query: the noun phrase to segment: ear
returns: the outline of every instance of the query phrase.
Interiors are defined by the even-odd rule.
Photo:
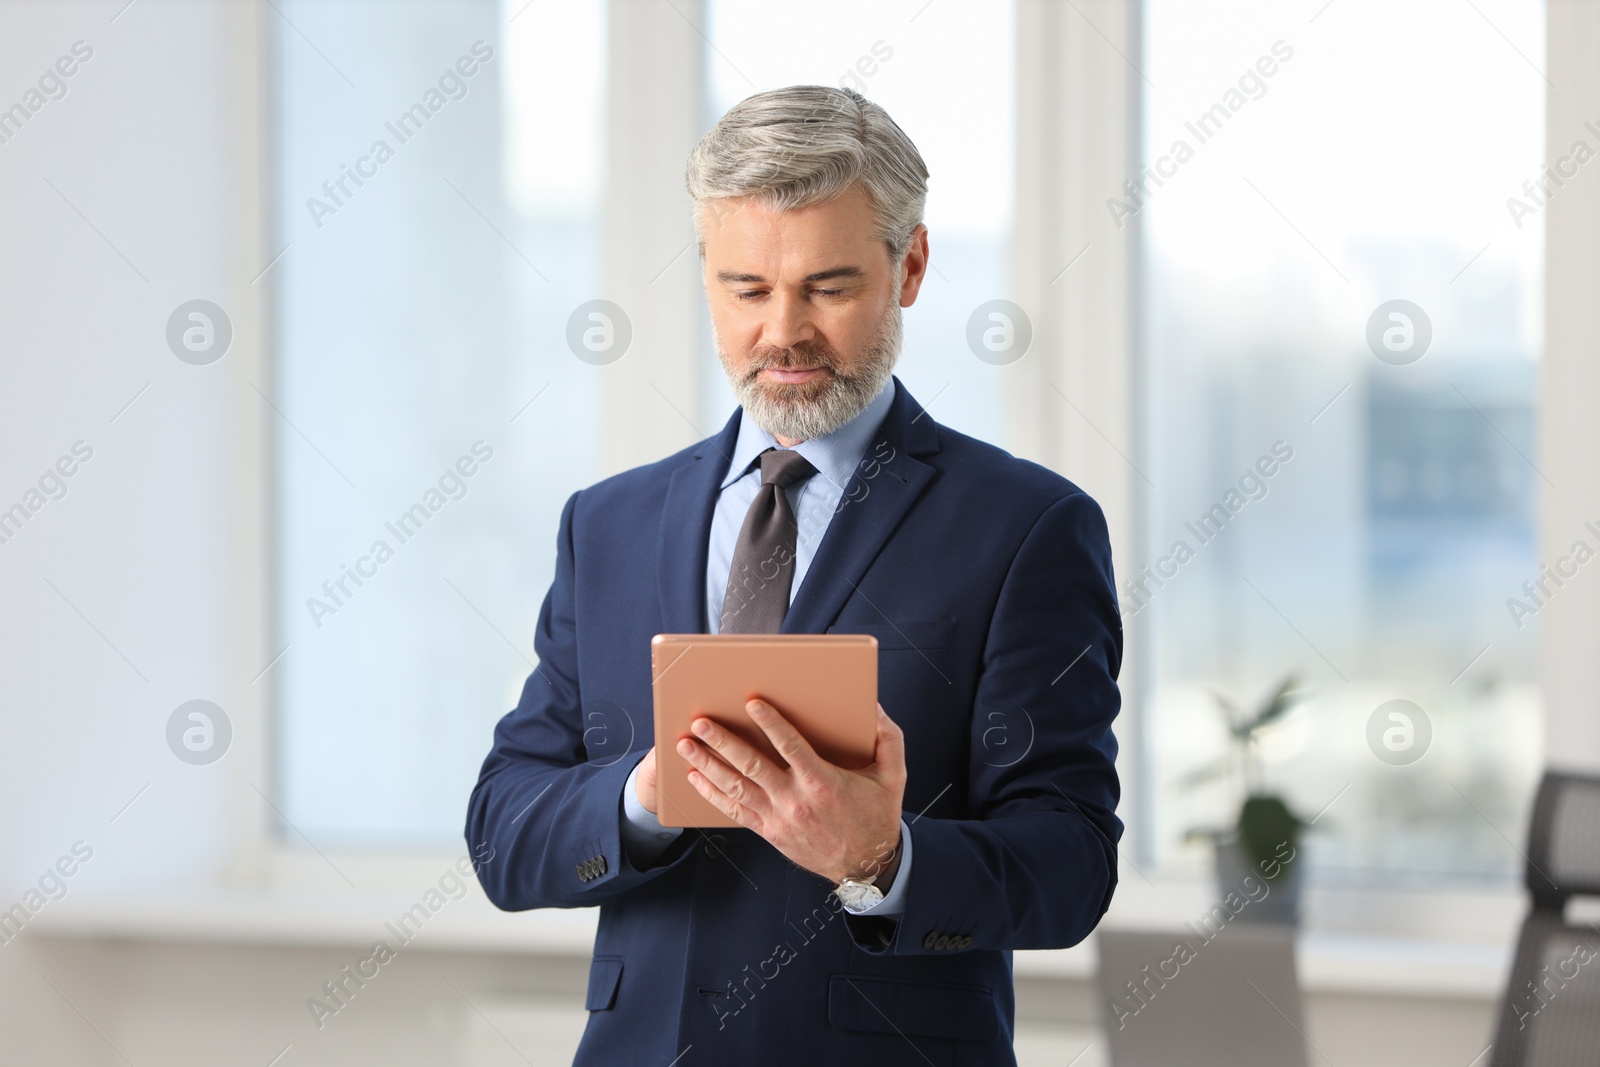
[[[901,307],[911,307],[917,298],[928,268],[929,258],[928,232],[925,224],[919,223],[912,232],[910,241],[901,263],[901,282],[899,300]]]

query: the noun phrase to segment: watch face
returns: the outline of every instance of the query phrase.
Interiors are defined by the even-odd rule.
[[[855,882],[846,882],[837,888],[836,892],[847,909],[854,911],[865,910],[883,901],[883,893],[876,886]]]

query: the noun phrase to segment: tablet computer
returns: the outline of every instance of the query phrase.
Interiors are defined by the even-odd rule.
[[[686,776],[691,764],[677,753],[677,741],[691,735],[690,721],[703,714],[746,741],[779,766],[788,766],[744,709],[748,700],[759,697],[779,710],[823,758],[840,767],[858,769],[872,764],[875,748],[877,696],[877,639],[869,635],[835,634],[661,634],[651,640],[657,787],[657,816],[662,825],[672,827],[732,827],[737,825],[702,796]]]

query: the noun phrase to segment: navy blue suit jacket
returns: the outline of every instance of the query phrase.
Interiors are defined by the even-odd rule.
[[[908,777],[903,807],[915,850],[903,916],[895,920],[845,913],[827,879],[798,867],[750,829],[687,830],[647,869],[635,869],[622,848],[620,795],[629,772],[653,744],[650,638],[660,632],[703,632],[708,524],[741,412],[715,437],[572,495],[561,514],[555,575],[534,636],[540,665],[526,681],[518,706],[501,720],[468,807],[467,833],[487,896],[502,909],[600,906],[586,1005],[590,1015],[576,1065],[894,1065],[1014,1064],[1011,949],[1067,947],[1086,938],[1108,906],[1116,882],[1119,786],[1113,762],[1122,640],[1105,518],[1094,500],[1056,473],[935,423],[896,379],[894,403],[850,482],[783,625],[783,633],[868,632],[880,641],[880,703],[904,731]]]

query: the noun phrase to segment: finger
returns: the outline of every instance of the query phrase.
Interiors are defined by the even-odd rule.
[[[717,754],[688,738],[678,741],[678,750],[710,785],[730,800],[755,810],[762,811],[770,810],[769,800],[762,789],[719,758]]]
[[[747,810],[743,805],[731,800],[698,770],[691,769],[688,773],[689,782],[701,795],[719,811],[742,826],[747,825],[749,821]]]
[[[708,746],[732,768],[760,787],[765,788],[773,784],[771,776],[780,769],[765,755],[736,734],[706,717],[696,718],[691,726],[701,742]]]
[[[819,756],[801,734],[771,705],[761,699],[753,699],[746,704],[747,712],[767,736],[778,753],[804,782],[813,783],[821,779],[824,767],[831,766]]]
[[[658,803],[656,796],[655,782],[647,781],[642,777],[635,783],[634,794],[635,800],[647,811],[659,818]]]

